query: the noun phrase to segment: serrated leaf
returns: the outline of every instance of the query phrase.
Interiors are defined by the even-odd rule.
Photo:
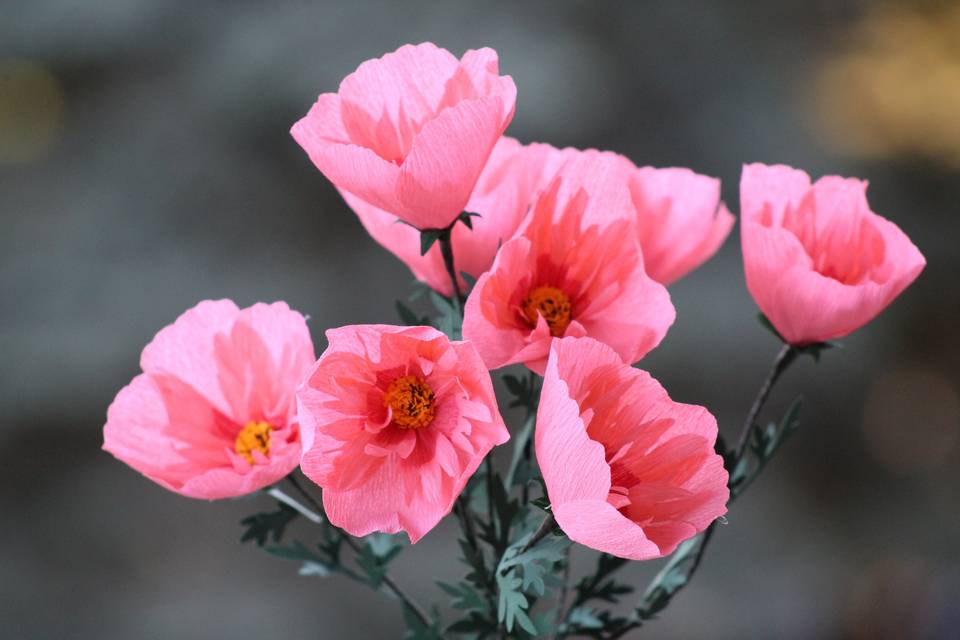
[[[261,547],[271,538],[274,543],[280,542],[287,526],[298,517],[297,511],[282,503],[278,503],[278,511],[257,513],[242,520],[241,525],[248,528],[241,538],[241,543],[253,540]]]

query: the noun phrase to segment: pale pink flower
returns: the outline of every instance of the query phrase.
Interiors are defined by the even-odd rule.
[[[662,168],[642,167],[633,174],[630,184],[631,195],[637,214],[639,239],[644,252],[646,270],[654,280],[669,285],[694,270],[715,254],[731,231],[735,218],[720,200],[720,181],[694,172],[685,168]]]
[[[493,369],[521,362],[540,374],[545,366],[551,340],[556,337],[589,335],[611,345],[628,363],[638,360],[661,341],[676,315],[665,287],[646,276],[633,222],[629,217],[612,215],[604,221],[587,224],[582,221],[593,194],[581,188],[564,198],[559,196],[563,179],[557,178],[535,203],[531,216],[519,233],[502,247],[491,269],[478,280],[466,304],[462,335],[474,343],[489,368]]]
[[[919,275],[927,261],[898,226],[871,211],[866,198],[867,182],[835,176],[822,177],[813,185],[805,172],[781,165],[750,164],[744,167],[741,182],[741,239],[747,287],[757,304],[786,342],[800,346],[845,336],[873,319]]]
[[[540,187],[543,172],[549,170],[549,159],[560,152],[548,145],[540,144],[522,145],[514,139],[504,136],[498,141],[465,209],[480,215],[472,218],[472,230],[461,224],[455,226],[451,234],[457,274],[465,272],[475,279],[489,269],[500,246],[512,237],[526,215],[535,192]],[[439,245],[435,244],[424,256],[420,254],[420,233],[408,225],[398,224],[397,216],[377,208],[343,190],[342,196],[354,211],[369,234],[406,264],[417,278],[444,295],[452,295],[451,281],[444,265]],[[465,290],[467,285],[460,277],[461,288]]]
[[[161,330],[141,353],[142,373],[120,392],[109,408],[102,448],[163,487],[189,497],[211,499],[231,497],[250,493],[276,482],[296,468],[301,453],[299,428],[296,419],[295,389],[314,360],[314,348],[303,317],[281,301],[270,305],[259,303],[242,311],[230,300],[203,301],[180,316],[175,323]]]
[[[298,391],[299,414],[303,432],[302,472],[323,488],[323,505],[331,522],[358,537],[376,531],[391,533],[405,531],[415,543],[449,512],[466,483],[491,448],[510,439],[499,413],[490,376],[472,344],[452,341],[434,328],[359,325],[327,330],[329,345]]]
[[[429,42],[414,46],[406,45],[378,59],[366,61],[341,82],[338,93],[322,94],[306,116],[295,124],[290,132],[314,163],[335,186],[421,229],[446,227],[463,211],[494,145],[512,119],[517,91],[510,76],[499,76],[497,53],[490,49],[470,50],[459,60],[449,52]]]
[[[553,513],[559,526],[574,542],[624,558],[643,560],[671,554],[679,543],[697,534],[726,511],[728,476],[721,457],[713,451],[718,429],[715,418],[703,407],[673,402],[659,383],[647,373],[623,363],[612,349],[590,338],[567,338],[553,342],[543,384],[535,432],[536,453]]]

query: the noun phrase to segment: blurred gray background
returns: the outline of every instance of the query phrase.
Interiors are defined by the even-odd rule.
[[[215,2],[3,0],[0,4],[0,565],[0,636],[14,638],[397,638],[401,622],[397,605],[346,581],[297,577],[296,567],[239,544],[240,518],[270,504],[263,498],[205,504],[165,492],[99,450],[105,411],[114,394],[138,372],[138,353],[155,332],[202,298],[231,297],[241,304],[282,299],[309,315],[319,352],[325,328],[351,323],[396,322],[392,301],[411,292],[406,268],[377,246],[287,133],[291,124],[362,61],[407,43],[431,40],[454,51],[492,45],[519,88],[517,115],[508,133],[523,140],[618,150],[642,165],[682,165],[724,179],[724,197],[736,212],[739,171],[744,161],[785,162],[811,171],[868,177],[872,207],[904,228],[929,259],[926,273],[883,315],[817,364],[804,358],[773,395],[768,415],[776,418],[797,393],[807,397],[802,431],[722,526],[698,578],[659,619],[636,635],[657,638],[955,638],[960,620],[960,331],[960,251],[960,9],[956,3],[898,3],[782,0],[770,2],[310,2],[304,0]],[[679,319],[646,365],[678,400],[709,406],[728,435],[735,433],[778,345],[759,325],[744,285],[736,230],[715,259],[671,288]],[[399,559],[394,573],[422,600],[441,598],[432,581],[457,577],[453,525],[447,522]],[[627,573],[640,585],[660,564],[634,563]]]

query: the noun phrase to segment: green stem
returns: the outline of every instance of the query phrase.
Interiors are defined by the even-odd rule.
[[[427,627],[431,626],[430,619],[422,607],[404,592],[388,573],[384,573],[381,579],[382,583]],[[292,473],[286,477],[289,482],[308,503],[318,511],[322,511],[321,505],[300,483]],[[343,541],[358,555],[362,554],[362,549],[359,543],[348,534],[344,532],[342,536]],[[288,501],[284,502],[304,515],[310,511],[288,496]],[[319,519],[307,516],[312,521],[322,523],[324,519],[314,512],[313,516]]]
[[[457,301],[461,315],[462,315],[466,299],[460,287],[455,265],[452,243],[452,227],[456,224],[456,220],[452,225],[441,232],[438,239],[445,268],[451,281],[454,298]]]

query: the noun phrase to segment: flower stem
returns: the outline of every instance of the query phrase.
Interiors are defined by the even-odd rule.
[[[727,471],[732,471],[743,456],[750,434],[756,426],[756,420],[777,380],[795,359],[800,352],[791,345],[785,344],[778,353],[772,365],[769,373],[752,405],[738,440],[732,461]]]
[[[455,299],[457,300],[461,314],[463,310],[466,299],[460,287],[455,265],[452,243],[452,229],[457,220],[452,225],[441,232],[438,239],[445,268],[450,278]]]
[[[381,579],[383,584],[387,586],[394,595],[428,628],[431,624],[429,617],[421,606],[404,592],[388,573],[384,573]],[[300,483],[292,473],[286,477],[288,481],[307,502],[318,511],[322,511],[321,505]],[[310,511],[285,494],[282,494],[288,499],[284,500],[274,495],[276,497],[313,521],[321,524],[324,520],[316,513],[312,513],[312,516],[307,515]],[[342,539],[358,556],[363,552],[359,543],[352,537],[344,532]]]

